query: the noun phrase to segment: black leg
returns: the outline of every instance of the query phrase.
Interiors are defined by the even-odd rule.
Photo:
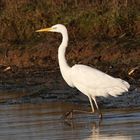
[[[62,118],[65,119],[72,119],[73,117],[73,113],[78,113],[89,114],[93,114],[95,112],[90,111],[92,112],[81,110],[72,110],[70,111],[65,113]]]
[[[88,96],[90,103],[92,111],[88,112],[90,111],[77,110],[73,110],[73,109],[70,111],[65,113],[62,117],[64,119],[72,119],[73,117],[73,113],[77,112],[80,113],[93,114],[94,112],[94,108],[92,102],[92,100],[93,99],[97,109],[99,115],[99,119],[100,119],[104,118],[102,116],[102,114],[99,108],[95,98],[93,98],[93,96],[91,100],[91,97],[90,96]]]

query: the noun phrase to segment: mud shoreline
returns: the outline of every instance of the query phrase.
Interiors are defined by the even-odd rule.
[[[44,69],[18,69],[15,71],[14,69],[10,69],[2,72],[3,69],[1,67],[1,71],[0,92],[0,104],[8,104],[6,105],[15,104],[32,103],[53,102],[69,102],[73,104],[80,104],[84,106],[89,106],[89,103],[88,98],[78,91],[78,90],[70,88],[65,82],[62,78],[59,69],[55,71],[48,71]],[[131,86],[129,92],[117,97],[118,98],[112,97],[105,98],[101,97],[97,97],[97,99],[98,103],[101,108],[130,108],[139,107],[140,105],[140,97],[139,78],[138,80],[134,82],[130,79],[129,79]]]
[[[78,90],[70,88],[65,82],[62,77],[60,73],[57,57],[57,50],[61,40],[59,37],[58,42],[54,39],[49,42],[45,42],[32,46],[19,46],[17,47],[6,44],[0,44],[0,95],[0,104],[33,103],[60,101],[65,102],[76,103],[88,106],[89,102],[87,98],[81,93]],[[131,107],[140,106],[140,71],[139,62],[140,58],[139,39],[129,39],[123,38],[118,40],[114,39],[110,40],[87,40],[83,42],[71,43],[70,44],[67,50],[66,57],[69,65],[71,66],[75,64],[85,64],[98,69],[108,74],[125,80],[129,82],[131,86],[130,91],[117,98],[112,97],[106,98],[101,97],[97,98],[99,105],[105,108]]]

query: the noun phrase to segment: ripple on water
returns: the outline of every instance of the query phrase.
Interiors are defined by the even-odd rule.
[[[107,139],[116,140],[128,140],[139,139],[140,135],[140,109],[134,110],[111,110],[109,109],[103,110],[104,118],[101,122],[98,119],[97,115],[92,116],[87,114],[78,114],[74,115],[74,119],[67,121],[60,119],[63,112],[70,109],[74,107],[80,108],[76,105],[72,105],[69,103],[43,103],[41,104],[31,104],[1,105],[0,108],[0,139],[10,139],[17,140],[21,139],[28,140],[45,140],[43,139],[52,140],[64,140],[68,139],[73,140],[71,139],[82,140],[94,140],[92,139],[101,140],[109,140]]]

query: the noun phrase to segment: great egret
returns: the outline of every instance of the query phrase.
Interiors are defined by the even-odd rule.
[[[75,87],[80,91],[87,96],[88,96],[90,102],[91,108],[92,109],[91,113],[94,113],[94,107],[92,102],[92,98],[93,100],[99,113],[99,117],[102,118],[102,114],[100,110],[96,101],[96,96],[102,96],[106,97],[109,95],[114,96],[121,95],[123,92],[128,91],[129,87],[130,87],[129,83],[121,79],[117,78],[115,78],[106,74],[103,72],[91,67],[85,65],[77,64],[71,67],[68,65],[66,60],[65,55],[66,48],[68,44],[68,34],[67,30],[65,26],[61,24],[57,24],[49,28],[46,28],[35,31],[38,32],[57,32],[62,34],[62,41],[59,47],[58,52],[58,57],[60,70],[62,75],[64,79],[70,87]],[[67,113],[66,112],[66,117],[71,113],[75,111],[73,110]]]

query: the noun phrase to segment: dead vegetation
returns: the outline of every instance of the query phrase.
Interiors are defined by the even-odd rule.
[[[132,71],[135,67],[139,67],[140,63],[140,26],[140,1],[138,0],[75,0],[36,0],[0,0],[0,64],[6,69],[5,73],[8,72],[6,68],[10,67],[11,71],[13,67],[22,68],[43,68],[50,70],[58,69],[57,52],[57,48],[52,46],[58,46],[60,43],[60,36],[55,34],[56,35],[36,34],[34,30],[60,23],[65,24],[68,29],[70,38],[69,47],[67,51],[67,59],[70,65],[77,63],[81,63],[93,66],[103,71],[116,77],[122,77],[131,81],[138,81],[139,77],[139,69]]]
[[[45,37],[44,35],[36,35],[34,31],[39,28],[49,26],[58,23],[63,23],[69,27],[71,34],[71,38],[74,38],[75,34],[80,34],[79,38],[94,37],[100,38],[117,37],[129,36],[134,37],[140,35],[140,4],[139,0],[98,0],[94,1],[90,0],[85,1],[75,0],[71,0],[67,1],[63,0],[39,0],[41,1],[35,0],[1,0],[0,3],[0,42],[7,42],[17,44],[28,44],[29,42],[33,42],[38,41]]]

